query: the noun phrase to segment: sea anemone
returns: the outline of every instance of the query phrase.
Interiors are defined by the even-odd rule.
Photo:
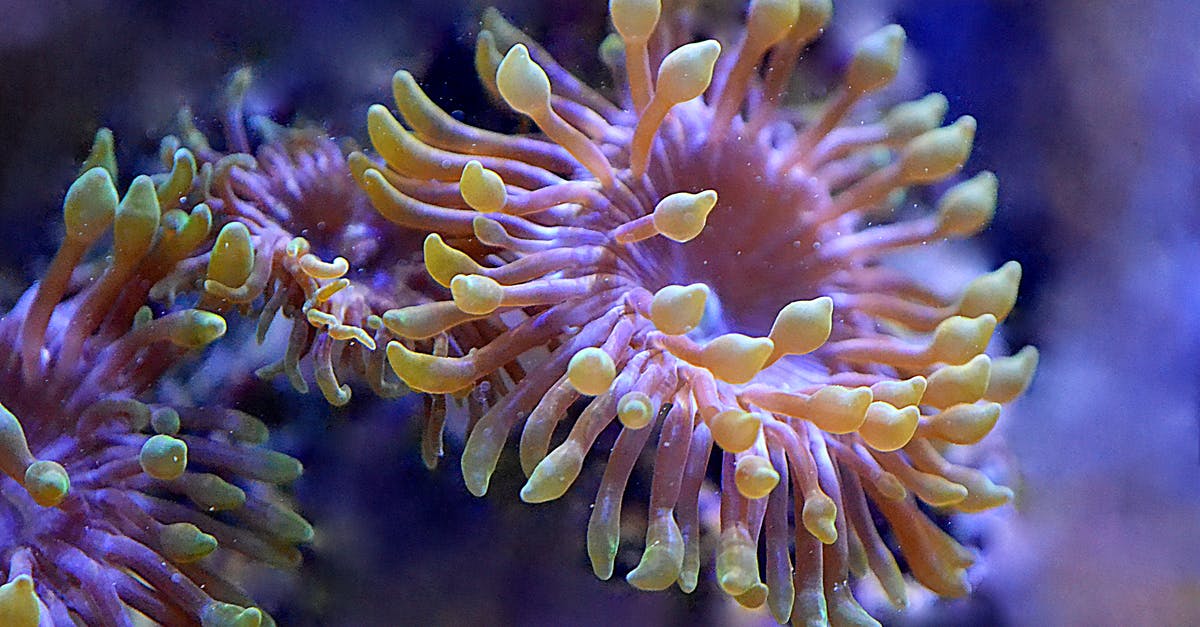
[[[160,623],[251,626],[274,623],[239,587],[239,562],[254,562],[282,568],[296,567],[301,557],[296,545],[312,539],[312,527],[284,503],[274,486],[294,480],[302,471],[298,460],[263,447],[268,431],[258,419],[233,409],[169,405],[156,400],[154,385],[188,355],[225,335],[225,318],[203,308],[153,309],[147,304],[153,286],[168,279],[178,265],[207,244],[213,217],[199,190],[203,185],[190,150],[175,150],[170,173],[134,178],[123,198],[118,198],[111,134],[102,129],[81,173],[65,194],[65,239],[44,275],[0,321],[0,501],[0,570],[7,583],[0,587],[0,613],[6,625],[133,624],[137,613]],[[94,260],[88,254],[111,229],[112,249]]]
[[[351,154],[349,167],[382,216],[424,234],[425,269],[447,291],[440,301],[390,310],[381,317],[388,330],[409,341],[442,340],[432,355],[397,341],[387,343],[387,361],[405,384],[442,399],[426,433],[426,454],[438,450],[446,399],[468,399],[473,412],[460,466],[469,491],[484,495],[508,437],[520,425],[519,459],[528,478],[520,498],[535,503],[560,498],[572,484],[602,432],[619,422],[587,530],[587,549],[596,575],[606,579],[615,571],[623,496],[639,455],[657,432],[644,555],[625,578],[638,589],[696,588],[700,565],[701,501],[715,442],[721,507],[715,578],[724,591],[748,607],[766,606],[778,622],[876,624],[853,596],[850,576],[874,575],[893,605],[906,604],[905,571],[939,596],[958,597],[969,593],[966,570],[976,558],[933,521],[930,512],[976,512],[1009,503],[1013,493],[954,457],[954,447],[973,445],[990,432],[1004,404],[1026,389],[1038,356],[1031,346],[1007,358],[985,354],[994,330],[1014,306],[1022,268],[1011,261],[948,297],[890,263],[891,253],[973,235],[988,226],[997,203],[997,178],[987,171],[952,185],[928,215],[906,196],[908,189],[956,179],[971,150],[977,123],[969,115],[941,127],[948,101],[938,94],[895,106],[878,121],[846,124],[860,103],[894,79],[906,36],[901,26],[889,25],[860,41],[839,84],[811,114],[788,102],[789,82],[801,53],[831,17],[830,0],[753,0],[736,42],[693,41],[694,8],[683,2],[664,10],[658,0],[610,0],[615,31],[600,48],[620,88],[612,101],[579,80],[493,10],[485,14],[474,61],[483,84],[494,97],[533,121],[542,134],[509,135],[472,127],[438,109],[408,72],[396,73],[392,87],[404,126],[381,104],[369,110],[368,131],[381,160]],[[551,449],[557,425],[574,415],[568,434]],[[481,336],[480,323],[499,332]]]
[[[193,123],[189,109],[180,112],[181,137],[167,136],[160,150],[165,160],[183,145],[195,154],[205,174],[204,195],[220,228],[214,244],[183,262],[170,281],[161,283],[154,295],[169,302],[179,293],[201,292],[200,308],[224,313],[237,312],[257,318],[256,338],[261,344],[278,317],[290,325],[284,356],[256,371],[262,379],[284,374],[295,390],[307,394],[309,387],[300,363],[310,355],[310,371],[324,397],[333,405],[345,405],[351,398],[351,388],[342,380],[351,376],[384,397],[395,397],[408,391],[386,369],[383,351],[375,351],[376,345],[394,339],[373,312],[429,300],[420,296],[420,282],[410,285],[409,277],[419,274],[420,264],[411,260],[420,243],[407,233],[385,234],[384,224],[350,176],[341,146],[317,127],[281,127],[262,117],[251,120],[262,142],[253,152],[241,102],[252,80],[249,69],[234,71],[227,90],[227,108],[222,128],[227,152],[216,151]],[[353,267],[353,282],[347,275]]]

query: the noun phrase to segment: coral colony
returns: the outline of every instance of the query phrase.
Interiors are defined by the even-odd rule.
[[[997,178],[986,171],[948,187],[932,212],[912,217],[905,189],[959,178],[977,126],[969,116],[942,127],[947,101],[937,94],[896,106],[876,122],[845,124],[856,103],[891,82],[902,56],[904,30],[888,25],[860,42],[839,84],[814,113],[801,115],[788,96],[794,65],[831,16],[830,0],[754,0],[734,41],[694,40],[695,9],[647,0],[610,0],[614,33],[600,47],[619,89],[602,94],[575,77],[493,10],[484,14],[475,61],[482,84],[498,102],[531,119],[540,133],[508,135],[468,126],[442,111],[403,70],[393,80],[399,119],[380,104],[366,114],[374,154],[343,151],[319,133],[258,123],[262,146],[253,154],[239,106],[246,76],[233,78],[224,152],[215,151],[185,117],[183,133],[163,140],[164,174],[136,177],[120,196],[111,135],[102,131],[64,202],[65,239],[45,274],[0,322],[0,468],[3,472],[0,610],[8,625],[131,624],[138,613],[159,623],[250,626],[274,622],[242,592],[238,562],[292,568],[313,532],[276,489],[302,473],[298,461],[264,447],[268,432],[257,418],[223,407],[162,403],[159,382],[190,355],[223,338],[228,317],[256,318],[260,342],[272,324],[289,325],[285,354],[257,374],[284,377],[302,393],[312,380],[332,405],[350,402],[350,381],[386,398],[417,391],[427,396],[423,457],[431,468],[441,458],[447,413],[466,412],[469,432],[460,460],[466,486],[484,495],[508,439],[518,431],[524,501],[538,504],[564,495],[605,430],[615,434],[585,536],[593,570],[603,580],[615,573],[623,496],[640,458],[652,467],[644,554],[625,579],[639,590],[694,589],[705,572],[744,607],[765,607],[779,623],[877,624],[853,596],[856,578],[874,578],[892,604],[903,608],[910,577],[939,596],[965,596],[973,557],[929,516],[994,509],[1013,497],[957,454],[990,432],[1004,404],[1023,392],[1037,364],[1035,348],[992,358],[984,350],[1015,301],[1021,268],[1011,261],[948,297],[888,264],[888,253],[975,234],[989,224],[996,205]],[[702,550],[701,534],[715,534],[715,557]],[[718,525],[702,511],[719,504]]]

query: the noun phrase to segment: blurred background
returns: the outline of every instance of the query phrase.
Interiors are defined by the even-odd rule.
[[[887,621],[907,624],[1108,625],[1196,625],[1200,618],[1200,261],[1200,4],[1189,0],[974,0],[838,0],[827,36],[810,55],[813,63],[843,63],[855,39],[893,20],[905,27],[910,37],[902,90],[944,92],[955,116],[970,112],[981,124],[969,170],[992,169],[1001,178],[1001,212],[977,244],[989,267],[1016,258],[1025,268],[1021,297],[1005,331],[1012,345],[1036,344],[1043,359],[1030,393],[1006,412],[1002,426],[1017,465],[1017,503],[981,540],[984,576],[972,600],[941,604]],[[192,105],[203,128],[214,130],[227,73],[246,64],[257,74],[246,108],[281,121],[319,120],[332,135],[365,139],[365,109],[373,102],[390,102],[390,76],[399,67],[414,71],[435,101],[475,123],[501,128],[513,119],[490,112],[473,75],[470,57],[482,2],[458,0],[251,3],[223,0],[201,3],[0,0],[0,234],[0,311],[37,277],[61,237],[61,198],[99,125],[114,129],[124,179],[149,167],[180,106]],[[230,381],[225,389],[237,406],[274,419],[279,445],[304,459],[307,473],[295,488],[302,509],[321,534],[300,574],[305,594],[276,599],[280,624],[724,624],[749,618],[734,613],[709,582],[693,595],[637,593],[620,581],[595,581],[582,548],[591,489],[556,503],[529,508],[516,500],[520,474],[510,458],[487,499],[471,498],[458,478],[456,442],[442,468],[430,474],[421,465],[410,405],[372,403],[363,395],[345,412],[245,381]],[[545,44],[565,66],[586,77],[604,78],[594,50],[607,31],[605,1],[504,0],[493,4]],[[714,16],[736,17],[740,5],[711,1]],[[593,462],[580,481],[594,483],[602,465]]]

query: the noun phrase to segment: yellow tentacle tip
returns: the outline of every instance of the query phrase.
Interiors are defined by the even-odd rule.
[[[837,541],[838,535],[835,522],[837,510],[836,505],[830,497],[819,491],[814,491],[805,496],[802,512],[802,521],[807,531],[825,545],[830,545]]]
[[[910,405],[899,409],[889,403],[876,401],[870,404],[864,421],[857,432],[872,449],[885,452],[897,450],[907,444],[916,432],[919,423],[920,415],[918,408]]]
[[[609,0],[609,10],[613,24],[621,37],[628,41],[644,41],[649,37],[655,28],[659,19],[661,11],[661,0]]]
[[[972,403],[982,398],[988,385],[991,368],[991,361],[989,357],[981,354],[976,356],[965,364],[957,366],[945,366],[932,373],[928,379],[928,385],[921,404],[941,409],[961,403]]]
[[[822,297],[808,301],[793,301],[780,310],[768,335],[775,344],[773,359],[788,354],[806,354],[820,347],[829,337],[832,327],[833,301],[828,297]]]
[[[579,444],[572,440],[568,440],[558,447],[538,463],[527,482],[520,491],[520,498],[526,503],[539,503],[551,501],[562,496],[578,476],[581,469],[585,454]]]
[[[779,484],[780,476],[769,460],[759,455],[746,455],[737,461],[734,478],[736,487],[741,495],[749,499],[760,499],[766,497]]]
[[[525,44],[515,44],[505,55],[496,72],[496,85],[503,99],[516,111],[532,117],[550,108],[551,85],[545,71],[531,58]]]
[[[979,276],[968,284],[958,305],[958,314],[968,317],[975,317],[987,313],[994,315],[998,321],[1004,320],[1011,311],[1015,303],[1022,273],[1021,265],[1015,261],[1009,261],[995,271]]]
[[[964,364],[984,351],[996,327],[996,317],[991,314],[984,314],[974,318],[959,316],[953,316],[940,323],[935,330],[931,344],[926,352],[928,356],[937,361],[941,361],[951,365],[959,365]]]
[[[244,284],[252,272],[255,256],[255,251],[248,228],[240,222],[227,223],[219,232],[210,257],[206,278],[235,290]]]
[[[589,347],[581,350],[572,357],[567,368],[567,375],[572,386],[582,394],[594,396],[602,394],[608,390],[616,375],[615,365],[608,353],[598,347]]]
[[[432,233],[426,237],[423,247],[423,256],[426,268],[431,277],[441,285],[449,288],[453,279],[460,275],[476,275],[483,272],[483,268],[464,253],[446,244],[439,234]]]
[[[930,418],[928,423],[929,434],[939,439],[956,444],[968,445],[977,443],[990,432],[997,422],[1001,412],[1001,404],[992,403],[966,403],[953,406]]]
[[[99,167],[104,169],[114,181],[118,179],[118,172],[115,151],[115,140],[114,135],[110,129],[102,127],[96,131],[91,148],[79,171],[81,174],[91,169]]]
[[[652,514],[646,536],[646,545],[641,559],[636,568],[629,572],[625,579],[632,587],[645,591],[658,591],[667,589],[679,579],[683,566],[685,551],[682,534],[671,511]]]
[[[399,342],[393,341],[388,343],[386,353],[389,364],[397,376],[409,387],[422,392],[441,394],[453,393],[469,387],[474,382],[474,370],[468,358],[438,357],[412,351]]]
[[[823,431],[835,434],[845,434],[858,430],[865,420],[869,407],[873,400],[871,388],[865,387],[850,388],[837,385],[826,385],[810,396],[805,407],[806,417]]]
[[[501,306],[503,298],[503,287],[493,279],[482,275],[471,274],[454,276],[450,283],[451,292],[456,306],[465,313],[475,315],[485,315],[491,313]]]
[[[744,592],[734,597],[735,601],[740,605],[745,608],[753,610],[762,607],[766,602],[769,595],[769,589],[767,585],[761,582],[757,582]],[[786,620],[782,622],[786,623]]]
[[[928,384],[927,379],[921,376],[917,376],[909,379],[897,381],[887,380],[876,383],[871,386],[873,400],[884,402],[898,408],[917,405],[920,403]]]
[[[48,460],[40,460],[31,464],[26,470],[23,484],[26,490],[37,504],[44,507],[53,507],[61,503],[70,490],[70,478],[65,468],[56,462]]]
[[[716,573],[719,585],[726,594],[737,597],[753,590],[756,586],[761,585],[758,575],[757,550],[753,542],[743,529],[735,526],[722,530],[717,553]]]
[[[682,335],[697,327],[703,316],[709,291],[706,285],[698,283],[685,286],[675,285],[666,286],[655,293],[651,305],[651,319],[657,329],[668,335]]]
[[[905,182],[913,184],[925,184],[938,181],[961,168],[969,156],[972,148],[977,124],[972,116],[963,116],[950,125],[926,132],[910,141],[903,151],[900,159],[901,177]]]
[[[899,25],[891,24],[876,31],[860,41],[855,52],[845,79],[846,88],[852,93],[859,94],[875,91],[890,83],[896,77],[907,33]]]
[[[337,257],[331,262],[322,261],[316,254],[309,253],[301,256],[299,260],[301,270],[309,277],[322,280],[332,280],[342,278],[349,271],[349,262],[343,257]]]
[[[619,401],[617,407],[617,417],[625,428],[637,430],[646,427],[655,416],[655,407],[651,398],[642,392],[635,391],[624,394]]]
[[[65,196],[63,209],[67,240],[83,242],[91,242],[98,238],[112,222],[118,202],[118,196],[109,172],[101,167],[93,167],[82,174],[71,184]]]
[[[191,188],[197,172],[196,160],[192,152],[185,148],[179,148],[174,151],[171,160],[171,170],[166,180],[161,183],[156,189],[157,200],[162,207],[176,207],[180,205],[183,198]]]
[[[113,251],[116,264],[130,264],[141,258],[150,248],[158,232],[161,213],[156,191],[150,178],[144,175],[136,177],[115,211]]]
[[[474,234],[479,241],[487,245],[502,248],[506,247],[509,240],[509,236],[503,225],[495,220],[478,214],[472,221],[472,229]]]
[[[948,101],[945,96],[939,93],[931,93],[917,100],[903,103],[892,108],[882,121],[886,128],[890,139],[910,139],[939,127],[943,121],[948,109]]]
[[[1034,346],[1027,346],[1014,355],[993,360],[988,386],[983,398],[987,400],[1002,403],[1010,402],[1019,396],[1026,390],[1034,375],[1039,361],[1039,352]]]
[[[171,436],[160,434],[151,437],[143,445],[139,454],[139,464],[144,472],[153,478],[168,481],[176,479],[183,475],[187,466],[187,446],[184,441]]]
[[[202,348],[223,337],[227,329],[226,321],[219,315],[211,312],[196,310],[186,310],[179,315],[178,323],[171,326],[169,338],[172,343],[182,348],[193,349]]]
[[[708,425],[713,436],[714,441],[724,450],[731,453],[739,453],[747,450],[753,445],[758,437],[762,422],[762,417],[757,414],[737,409],[728,409],[718,413],[710,420]]]
[[[477,160],[471,160],[465,165],[460,178],[460,192],[464,200],[471,208],[481,212],[497,212],[503,209],[507,201],[507,191],[502,178],[498,173],[486,168]]]
[[[328,332],[331,338],[338,341],[356,341],[367,349],[371,351],[375,350],[376,346],[375,340],[362,328],[353,325],[335,324],[328,327]]]
[[[746,28],[748,40],[751,38],[760,42],[763,47],[773,45],[787,35],[800,16],[800,0],[753,0],[750,5]]]
[[[721,46],[715,39],[686,44],[672,51],[664,58],[659,67],[657,84],[658,96],[672,103],[680,103],[701,96],[711,83],[714,65],[721,51]]]
[[[768,338],[756,338],[734,333],[720,335],[707,344],[701,351],[701,365],[711,371],[714,377],[723,381],[737,385],[747,383],[755,377],[762,369],[775,348],[772,340]]]
[[[36,593],[33,579],[28,575],[19,575],[10,581],[0,586],[0,616],[4,616],[4,624],[13,627],[38,627],[41,616],[39,599]]]
[[[831,18],[833,9],[831,0],[800,0],[798,14],[794,27],[793,35],[806,39],[820,31]]]
[[[717,203],[717,193],[711,189],[697,194],[682,192],[672,194],[659,201],[653,213],[653,222],[657,231],[666,237],[680,243],[688,242],[698,236],[704,229],[707,217]]]
[[[994,216],[997,204],[998,184],[997,178],[993,173],[984,171],[972,178],[956,185],[946,192],[937,204],[938,233],[946,237],[954,237],[963,238],[972,236],[986,228]]]

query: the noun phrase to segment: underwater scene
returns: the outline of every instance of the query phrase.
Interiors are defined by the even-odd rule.
[[[0,627],[347,625],[1200,625],[1200,110],[1200,3],[984,0],[382,0],[178,3],[11,0],[0,4],[0,232],[0,618]]]

